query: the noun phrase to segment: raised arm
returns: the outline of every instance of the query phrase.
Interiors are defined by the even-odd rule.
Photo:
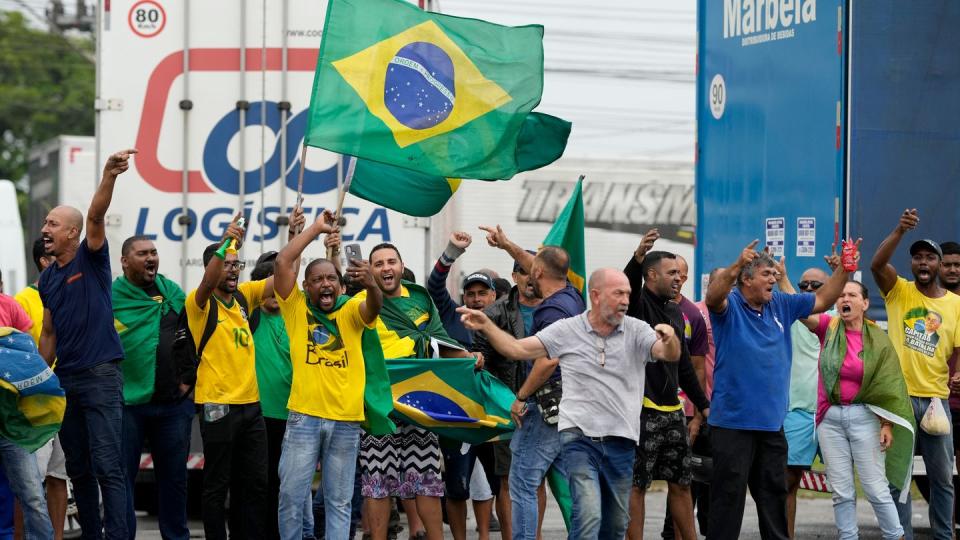
[[[916,228],[919,223],[919,217],[916,209],[905,209],[901,215],[897,225],[889,235],[879,245],[871,261],[871,272],[879,288],[884,295],[892,289],[896,283],[897,277],[897,272],[894,266],[889,262],[893,255],[899,243],[907,232]]]
[[[487,338],[491,345],[506,358],[517,361],[543,357],[547,356],[547,352],[541,341],[536,336],[531,336],[518,340],[494,325],[482,311],[470,309],[465,307],[460,307],[456,311],[461,314],[461,320],[465,327],[471,330],[482,332]]]
[[[204,274],[198,287],[195,296],[195,301],[198,307],[203,308],[207,303],[219,283],[222,275],[224,260],[218,255],[214,255],[206,265]],[[237,248],[241,245],[244,233],[244,229],[238,226],[238,221],[243,214],[239,212],[228,226],[223,236],[222,242],[229,238],[235,240]]]
[[[479,228],[487,233],[487,241],[490,246],[503,249],[523,268],[525,272],[529,273],[535,256],[529,253],[521,247],[509,240],[499,224],[495,226],[480,226]]]
[[[848,279],[849,274],[842,264],[834,268],[833,272],[825,284],[815,292],[816,299],[814,307],[810,314],[818,314],[827,310],[836,303],[837,299],[839,298]],[[859,249],[862,239],[857,239],[855,244],[856,250],[854,257],[855,262],[859,262],[860,256]]]
[[[472,242],[471,236],[464,232],[453,232],[444,251],[438,259],[428,278],[426,288],[438,311],[444,319],[455,316],[454,311],[459,305],[451,298],[446,283],[452,265],[458,257],[462,255]]]
[[[296,281],[302,253],[311,242],[320,234],[334,232],[336,230],[329,222],[333,215],[326,209],[323,216],[294,236],[277,255],[273,279],[273,285],[274,293],[281,298],[287,299],[296,286]],[[299,227],[291,227],[291,231],[299,230]],[[296,218],[296,209],[294,214]]]
[[[736,284],[737,279],[741,269],[759,254],[754,250],[760,241],[756,239],[743,249],[738,260],[729,267],[719,272],[715,278],[711,281],[705,296],[705,303],[710,312],[721,313],[725,311],[727,306],[727,298],[733,288]]]
[[[111,203],[116,178],[129,168],[129,159],[131,155],[137,153],[137,149],[127,149],[111,155],[105,164],[101,181],[93,197],[87,213],[86,228],[87,226],[86,237],[87,246],[90,251],[97,251],[103,246],[105,239],[105,215]]]
[[[49,309],[44,308],[44,312],[41,333],[38,345],[39,353],[44,359],[49,366],[52,366],[56,355],[56,333],[53,321],[53,316]]]
[[[370,324],[374,322],[380,314],[383,304],[383,298],[382,293],[373,276],[369,262],[365,260],[355,259],[348,260],[348,272],[352,280],[365,288],[366,292],[366,298],[360,307],[361,317],[365,323]]]
[[[654,344],[651,350],[651,356],[659,360],[669,362],[676,362],[680,359],[682,348],[679,340],[675,333],[673,327],[668,324],[661,323],[656,325],[653,329],[657,332],[658,339]]]

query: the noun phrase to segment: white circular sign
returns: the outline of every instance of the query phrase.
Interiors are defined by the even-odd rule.
[[[721,74],[716,74],[713,78],[710,85],[708,98],[711,112],[714,118],[719,120],[723,115],[727,99],[725,82]]]
[[[142,0],[133,5],[130,10],[128,16],[128,23],[132,31],[140,37],[149,38],[156,36],[164,29],[166,22],[166,15],[162,6],[156,0]]]

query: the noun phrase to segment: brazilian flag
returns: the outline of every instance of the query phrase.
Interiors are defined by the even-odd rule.
[[[567,251],[569,258],[568,279],[581,293],[587,301],[586,280],[585,243],[584,232],[584,208],[582,194],[582,186],[583,176],[581,176],[571,193],[570,198],[556,219],[543,243],[544,246],[558,246]]]
[[[515,426],[510,417],[510,407],[515,398],[511,390],[487,371],[474,371],[475,360],[470,358],[409,359],[391,359],[386,361],[394,403],[394,413],[406,421],[450,439],[476,444],[482,443],[512,432]]]
[[[505,27],[482,21],[425,12],[402,0],[329,0],[310,108],[305,144],[437,176],[453,178],[508,179],[519,171],[540,167],[562,156],[570,129],[569,122],[532,111],[541,99],[543,80],[543,26]]]
[[[0,436],[34,452],[53,438],[60,428],[66,405],[65,395],[56,376],[39,354],[31,336],[8,327],[0,327]]]

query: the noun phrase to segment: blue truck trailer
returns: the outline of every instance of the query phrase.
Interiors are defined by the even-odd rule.
[[[699,0],[698,18],[696,187],[698,296],[705,292],[705,277],[712,268],[729,265],[752,239],[758,239],[777,255],[785,255],[791,279],[795,282],[806,267],[821,265],[837,237],[863,237],[862,280],[875,292],[868,260],[905,208],[917,208],[922,222],[909,239],[960,240],[960,31],[960,1],[942,0]],[[910,276],[909,254],[904,244],[892,261],[902,275]],[[874,294],[870,317],[885,319],[879,295]]]

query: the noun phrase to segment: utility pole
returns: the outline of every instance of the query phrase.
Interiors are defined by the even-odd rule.
[[[61,33],[61,34],[67,30],[77,30],[83,32],[93,32],[95,21],[95,17],[92,9],[88,9],[85,0],[76,0],[76,9],[74,14],[67,14],[62,0],[50,0],[50,4],[46,11],[46,18],[52,32]]]

